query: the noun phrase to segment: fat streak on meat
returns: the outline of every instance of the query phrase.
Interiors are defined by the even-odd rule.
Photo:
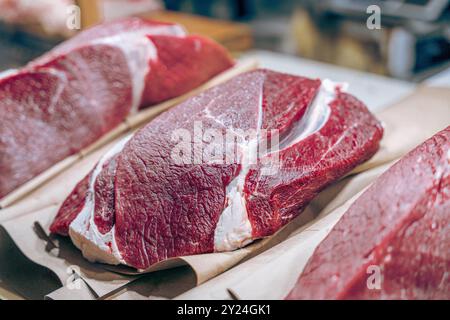
[[[0,78],[0,198],[61,160],[89,145],[123,121],[127,115],[147,106],[178,96],[191,90],[215,75],[232,66],[233,62],[224,49],[212,41],[199,36],[188,36],[180,25],[148,21],[136,18],[129,18],[124,20],[99,25],[85,31],[65,42],[43,56],[33,61],[20,70],[2,74]]]
[[[450,299],[450,291],[450,127],[447,127],[402,158],[380,177],[357,199],[315,251],[287,299]]]
[[[382,134],[382,127],[362,103],[344,91],[344,87],[328,81],[313,80],[267,70],[256,70],[238,76],[199,95],[190,99],[155,119],[133,136],[124,139],[102,158],[91,173],[81,181],[62,205],[51,227],[51,232],[70,236],[75,244],[89,260],[117,264],[124,264],[140,269],[145,269],[156,263],[173,257],[238,249],[257,239],[271,235],[298,215],[311,199],[322,189],[368,159],[377,151]],[[236,162],[216,162],[206,161],[180,163],[173,154],[179,144],[173,133],[185,128],[185,135],[195,134],[195,126],[200,122],[203,132],[213,128],[223,132],[234,132],[237,138]],[[257,153],[263,141],[272,141],[273,146],[259,155],[257,161],[245,161]],[[196,152],[199,147],[193,138],[188,144]],[[201,141],[208,145],[209,140],[202,136]],[[248,130],[257,134],[243,136]],[[226,157],[228,150],[218,155]]]

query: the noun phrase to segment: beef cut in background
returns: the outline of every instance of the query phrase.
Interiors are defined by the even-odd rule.
[[[377,151],[383,131],[381,125],[360,101],[343,91],[343,86],[326,81],[316,80],[265,70],[255,70],[238,76],[199,95],[190,99],[156,118],[134,135],[123,140],[104,156],[88,176],[80,182],[61,207],[51,227],[51,232],[69,236],[87,259],[114,264],[125,264],[141,270],[161,261],[174,257],[238,249],[259,238],[270,236],[301,213],[302,209],[325,187],[368,159]],[[215,162],[180,163],[174,159],[172,151],[178,146],[172,135],[179,129],[186,129],[186,136],[195,132],[195,123],[201,123],[204,131],[214,128],[220,132],[235,132],[237,136],[252,129],[258,133],[254,138],[240,139],[237,148],[238,162]],[[253,163],[244,161],[256,153],[257,147],[274,129],[280,138],[277,148],[258,155],[258,161]],[[189,145],[195,150],[199,146],[192,140]]]
[[[94,27],[81,33],[19,70],[0,75],[0,198],[68,156],[74,154],[95,141],[122,122],[126,116],[142,108],[180,95],[189,91],[233,65],[232,61],[224,49],[212,41],[203,37],[186,35],[184,29],[179,25],[148,21],[136,18],[129,18]]]
[[[450,144],[450,127],[447,127],[405,156],[375,181],[373,185],[357,199],[315,251],[287,299],[450,299],[450,293]]]

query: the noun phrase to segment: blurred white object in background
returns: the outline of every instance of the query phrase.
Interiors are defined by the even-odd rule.
[[[102,18],[107,21],[126,16],[134,15],[136,14],[158,10],[163,8],[162,2],[158,0],[101,0],[99,3],[101,7],[100,10],[102,14]]]
[[[74,4],[74,0],[0,0],[0,20],[10,24],[24,25],[27,24],[39,24],[48,34],[57,34],[66,33],[67,7]]]
[[[40,25],[47,34],[56,34],[65,35],[70,34],[70,30],[66,26],[70,6],[78,4],[77,0],[0,0],[0,21],[15,25]],[[97,7],[100,14],[99,20],[112,20],[118,18],[156,10],[163,8],[162,2],[158,0],[90,0],[90,5]]]
[[[404,79],[410,78],[413,74],[416,59],[415,52],[416,40],[413,34],[407,30],[403,28],[393,28],[389,41],[388,50],[388,68],[391,75],[397,78]]]

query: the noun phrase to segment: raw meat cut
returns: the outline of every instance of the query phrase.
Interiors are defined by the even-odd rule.
[[[59,161],[89,145],[123,121],[127,115],[139,109],[186,93],[217,74],[232,66],[233,62],[223,48],[210,40],[197,36],[187,36],[180,25],[155,22],[134,18],[98,25],[83,32],[16,72],[3,75],[0,80],[0,198]]]
[[[450,127],[447,127],[405,156],[375,181],[371,187],[358,198],[314,252],[288,299],[450,299],[450,293],[450,144]]]
[[[124,139],[102,158],[88,177],[77,186],[61,207],[51,227],[51,232],[69,236],[88,260],[116,264],[123,264],[144,270],[157,262],[173,257],[238,249],[259,238],[271,235],[299,214],[309,201],[327,185],[343,176],[375,153],[382,135],[382,127],[360,101],[343,91],[343,86],[327,81],[313,80],[266,70],[255,70],[238,76],[199,95],[190,99],[155,119],[134,135]]]

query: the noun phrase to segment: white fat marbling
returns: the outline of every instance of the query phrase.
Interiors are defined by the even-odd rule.
[[[252,242],[252,226],[249,220],[246,208],[245,199],[243,195],[243,190],[246,177],[252,163],[256,162],[258,150],[258,142],[260,139],[263,117],[263,94],[262,89],[259,95],[258,109],[257,130],[256,138],[239,146],[242,155],[241,162],[242,167],[239,175],[230,182],[226,189],[227,195],[227,207],[223,210],[216,227],[214,238],[214,250],[218,252],[227,251],[231,251],[242,247]]]
[[[130,139],[132,135],[129,135],[121,140],[101,158],[94,169],[89,182],[88,194],[83,208],[78,216],[70,225],[69,230],[69,234],[73,242],[82,252],[84,257],[89,260],[95,262],[102,262],[112,264],[125,264],[118,249],[115,238],[115,226],[107,234],[102,234],[98,229],[94,220],[95,197],[94,188],[95,182],[103,167],[107,161],[117,154],[122,151],[125,145]]]
[[[231,251],[242,247],[252,242],[252,226],[248,218],[243,190],[246,177],[252,162],[246,161],[251,157],[255,157],[257,153],[260,130],[262,126],[262,92],[260,96],[258,122],[258,139],[251,141],[246,145],[240,145],[243,155],[241,172],[227,187],[227,206],[223,211],[220,217],[215,231],[214,244],[215,251],[219,252],[224,251]],[[347,91],[347,84],[335,83],[329,80],[324,80],[321,85],[319,91],[311,104],[308,108],[304,117],[298,122],[294,126],[291,132],[284,138],[279,147],[280,150],[298,142],[321,129],[328,120],[331,112],[329,105],[336,97],[336,90]]]
[[[0,79],[5,78],[6,78],[13,75],[19,71],[16,69],[9,69],[7,70],[1,71],[0,74]]]
[[[150,66],[149,61],[157,59],[157,52],[156,48],[152,42],[147,36],[150,35],[170,35],[182,37],[186,34],[184,30],[181,26],[173,25],[175,26],[155,26],[136,31],[123,32],[113,36],[97,39],[92,42],[92,44],[104,44],[119,47],[122,51],[126,58],[132,79],[132,105],[130,113],[136,113],[140,105],[145,87],[145,80],[147,75],[150,70]]]
[[[280,150],[295,144],[321,129],[328,120],[331,112],[329,105],[332,101],[336,99],[336,92],[338,89],[343,92],[347,90],[348,85],[345,83],[336,83],[330,80],[326,79],[323,80],[318,92],[312,104],[308,108],[301,120],[296,123],[288,135],[283,140],[280,144]]]
[[[252,242],[252,226],[248,218],[245,201],[245,197],[243,195],[243,191],[245,180],[251,165],[246,159],[242,159],[242,168],[238,176],[232,180],[226,189],[227,195],[227,202],[228,206],[224,209],[220,217],[215,230],[214,241],[214,250],[218,252],[231,251],[242,247]],[[243,152],[243,157],[251,156],[257,153],[257,141],[253,140],[246,146],[242,146]]]

